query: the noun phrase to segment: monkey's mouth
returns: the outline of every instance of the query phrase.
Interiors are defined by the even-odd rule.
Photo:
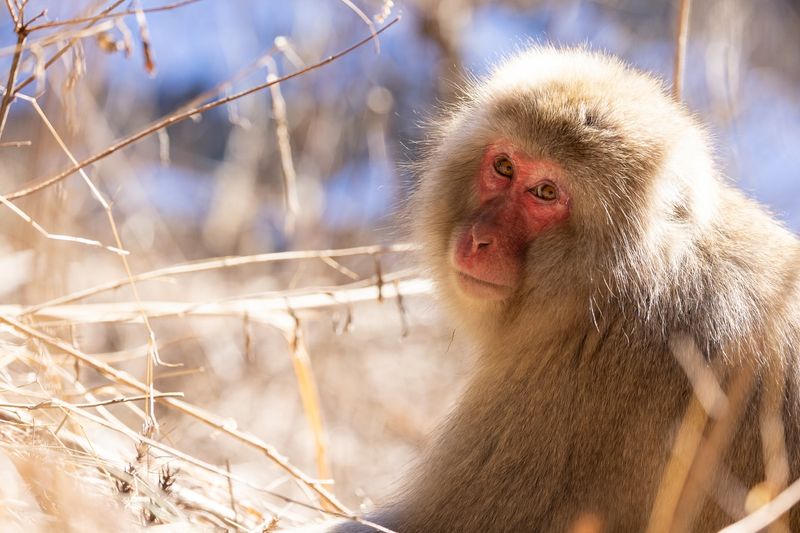
[[[502,300],[510,296],[513,288],[506,285],[502,285],[486,281],[469,275],[456,269],[455,273],[457,285],[463,293],[472,298],[486,300]]]

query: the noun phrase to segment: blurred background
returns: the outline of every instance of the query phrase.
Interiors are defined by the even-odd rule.
[[[466,76],[485,74],[496,61],[533,42],[587,45],[619,56],[671,82],[677,2],[668,0],[481,1],[475,0],[206,0],[172,3],[167,1],[29,0],[24,7],[27,20],[46,9],[21,54],[16,85],[33,76],[20,92],[37,102],[16,98],[0,136],[0,193],[10,193],[72,166],[61,141],[79,162],[163,116],[298,70],[350,45],[400,15],[402,19],[373,41],[325,66],[174,125],[111,154],[86,168],[87,176],[108,201],[133,274],[204,258],[403,243],[402,221],[395,216],[414,181],[405,170],[439,105],[452,101]],[[236,423],[273,446],[305,472],[333,476],[336,496],[354,509],[385,497],[456,396],[469,367],[469,354],[457,330],[447,324],[429,295],[409,296],[322,307],[299,317],[308,362],[293,351],[293,330],[257,322],[239,309],[201,314],[166,312],[150,320],[162,360],[183,366],[156,365],[154,383],[160,390],[185,392],[186,399]],[[708,126],[717,144],[720,168],[797,232],[800,227],[800,2],[793,0],[709,0],[692,5],[683,98]],[[279,299],[293,293],[324,294],[336,287],[415,278],[411,254],[403,251],[323,260],[261,262],[137,283],[139,295],[144,302],[217,303]],[[3,304],[29,306],[127,276],[119,255],[100,247],[46,237],[28,221],[2,206],[0,214],[0,290]],[[41,327],[144,381],[150,334],[140,321],[118,318],[87,306],[84,317],[41,318]],[[14,203],[46,231],[117,245],[107,211],[78,172]],[[164,407],[157,410],[161,438],[202,460],[225,465],[251,481],[288,494],[304,494],[262,455]],[[297,366],[310,363],[321,408],[325,454],[322,469]],[[0,84],[12,66],[17,35],[5,5],[0,16]],[[112,311],[136,298],[128,286],[80,300],[79,304],[109,304]],[[91,16],[116,4],[116,12],[140,11],[100,22],[47,27],[50,22]],[[48,371],[31,366],[30,387],[47,394],[70,387],[41,378]],[[120,407],[115,414],[139,431],[142,413]],[[99,388],[105,379],[86,372],[79,379]],[[68,50],[46,69],[45,61],[68,43]],[[25,341],[35,359],[42,351]]]

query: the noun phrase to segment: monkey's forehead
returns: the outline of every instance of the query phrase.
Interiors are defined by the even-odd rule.
[[[584,48],[559,48],[552,46],[536,46],[528,49],[500,63],[489,77],[478,88],[479,99],[492,101],[509,96],[523,100],[527,98],[537,105],[544,106],[550,104],[554,107],[583,107],[589,110],[619,115],[624,119],[636,118],[637,115],[649,118],[659,114],[670,115],[680,114],[680,110],[667,95],[661,81],[650,75],[629,66],[616,57]]]
[[[537,46],[525,50],[502,63],[467,96],[467,102],[446,126],[442,133],[460,138],[490,139],[500,133],[511,136],[523,144],[552,158],[598,165],[605,160],[632,168],[647,170],[675,151],[693,159],[708,159],[709,153],[706,132],[682,105],[675,102],[656,78],[627,65],[616,57],[582,48],[558,48],[551,46]],[[691,145],[677,147],[676,140],[690,136],[695,142]]]

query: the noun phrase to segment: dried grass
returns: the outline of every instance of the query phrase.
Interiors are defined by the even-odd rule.
[[[425,294],[430,286],[411,271],[383,272],[380,257],[410,251],[408,245],[378,246],[216,258],[137,273],[129,259],[133,254],[124,246],[112,202],[86,171],[90,166],[167,127],[267,88],[271,89],[284,178],[287,228],[291,229],[299,208],[286,113],[279,83],[310,73],[373,40],[397,20],[376,29],[365,12],[348,0],[344,4],[366,23],[370,35],[341,51],[281,77],[272,56],[277,52],[294,53],[284,40],[242,73],[269,66],[267,81],[219,98],[240,78],[236,76],[153,123],[79,160],[69,148],[69,136],[61,133],[35,97],[20,92],[32,84],[46,85],[50,67],[92,37],[104,51],[130,50],[135,39],[141,48],[146,72],[154,73],[157,67],[147,18],[149,14],[180,9],[200,0],[187,0],[144,9],[135,1],[130,9],[118,10],[123,1],[101,2],[65,20],[48,20],[44,11],[29,16],[27,0],[7,0],[4,4],[18,38],[15,46],[0,51],[13,56],[0,103],[0,138],[11,130],[8,111],[14,104],[31,108],[69,163],[69,167],[0,197],[1,204],[46,240],[91,247],[114,254],[126,277],[27,305],[4,305],[0,311],[0,472],[0,528],[4,531],[136,531],[144,527],[169,527],[170,531],[209,529],[272,531],[283,525],[307,523],[317,515],[358,518],[332,492],[326,433],[318,388],[303,332],[303,323],[332,312],[366,301],[395,299],[403,312],[400,294]],[[157,391],[155,380],[193,371],[163,360],[159,350],[162,345],[152,321],[169,317],[204,317],[242,320],[248,333],[246,352],[252,352],[249,324],[267,325],[283,334],[313,440],[317,475],[306,474],[273,446],[255,434],[239,428],[234,419],[216,415],[186,400],[183,391]],[[144,297],[139,285],[155,280],[274,262],[301,262],[313,259],[351,280],[347,284],[319,285],[210,299],[160,300]],[[19,200],[57,187],[78,172],[91,198],[104,212],[113,244],[51,230],[20,206]],[[168,418],[170,426],[182,415],[207,426],[212,434],[228,436],[236,445],[253,450],[277,467],[269,483],[255,482],[233,470],[227,459],[221,467],[181,448],[160,421]],[[112,359],[81,349],[76,332],[92,324],[107,330],[110,337],[119,327],[144,327],[145,346]],[[340,261],[342,257],[374,257],[375,274],[364,277]],[[123,288],[129,289],[132,299],[84,303]],[[32,145],[28,140],[3,140],[0,150],[21,149]],[[143,379],[120,367],[144,359]],[[34,72],[18,84],[22,63],[34,60]],[[136,39],[123,23],[126,16],[134,17],[138,30]],[[77,69],[67,73],[69,91],[82,75]],[[107,36],[115,27],[124,38],[120,44]],[[162,134],[162,162],[169,138]],[[83,69],[82,59],[71,68]]]

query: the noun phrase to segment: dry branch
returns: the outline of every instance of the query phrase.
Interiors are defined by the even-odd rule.
[[[723,529],[718,533],[755,533],[763,530],[777,521],[794,506],[800,502],[800,479],[797,479],[787,488],[770,501],[751,514]]]
[[[0,408],[5,408],[33,410],[48,408],[63,408],[66,402],[61,401],[55,398],[50,398],[34,404],[12,403],[0,403]],[[147,400],[148,395],[139,395],[135,396],[119,397],[106,400],[84,403],[72,403],[70,407],[81,408],[87,408],[113,405],[127,402]],[[173,392],[171,393],[159,393],[156,397],[168,397],[181,398],[185,395],[180,392]]]
[[[42,23],[37,25],[33,25],[28,28],[29,32],[51,28],[88,22],[89,23],[94,23],[101,20],[118,18],[137,14],[138,12],[147,13],[153,13],[174,10],[187,5],[199,2],[201,0],[183,0],[170,4],[136,10],[128,10],[113,13],[107,12],[96,16],[84,17],[77,17],[61,21],[53,21]]]
[[[45,71],[78,42],[81,37],[73,35],[69,38],[67,43],[51,56],[43,65],[42,71]],[[97,15],[91,18],[83,28],[85,30],[90,28],[98,22],[102,20],[104,15],[112,11],[124,2],[124,0],[115,0],[110,6],[103,10]],[[36,74],[32,74],[13,88],[12,94],[17,94],[36,79]]]
[[[299,314],[305,311],[316,311],[353,303],[377,300],[379,295],[374,279],[368,279],[338,287],[302,289],[293,294],[287,291],[258,298],[247,298],[231,299],[220,302],[197,302],[153,301],[54,305],[41,308],[33,312],[19,305],[0,305],[0,313],[6,316],[46,318],[61,320],[71,323],[106,323],[115,322],[134,323],[141,320],[140,310],[152,319],[173,316],[235,316],[277,327],[289,333],[295,325],[291,313]],[[384,299],[395,298],[400,294],[407,296],[431,293],[432,283],[428,280],[419,278],[396,280],[395,275],[385,275],[388,281],[380,293]]]
[[[328,503],[345,516],[355,516],[333,496],[319,481],[312,479],[293,465],[272,446],[253,435],[233,427],[230,420],[223,419],[190,403],[171,397],[157,396],[163,394],[135,378],[126,372],[117,369],[79,350],[62,340],[49,335],[8,316],[0,315],[0,322],[4,322],[28,338],[35,339],[51,347],[59,350],[71,356],[117,383],[133,388],[168,406],[173,408],[261,452],[277,465],[314,492],[323,501]]]
[[[675,100],[680,101],[682,97],[682,93],[688,35],[691,0],[680,0],[678,19],[676,30],[676,41],[673,66],[673,80],[672,93]]]
[[[169,126],[176,124],[192,116],[200,114],[274,85],[302,75],[331,63],[365,44],[389,28],[400,19],[396,18],[379,30],[374,37],[372,35],[318,62],[273,80],[252,87],[203,105],[170,115],[159,120],[138,132],[116,142],[107,148],[56,174],[37,183],[5,195],[6,199],[13,200],[32,194],[59,182],[81,169],[106,157],[125,147],[134,143],[149,135]]]
[[[297,179],[294,164],[287,117],[286,106],[279,84],[273,84],[270,88],[272,107],[284,186],[284,201],[286,212],[284,229],[289,236],[294,232],[295,224],[300,208],[297,190]],[[268,68],[267,82],[279,79],[276,62],[270,57],[266,57],[265,62]]]
[[[171,315],[241,316],[276,326],[289,335],[303,403],[314,432],[320,478],[328,478],[321,410],[307,353],[299,335],[299,317],[318,310],[368,300],[378,300],[428,292],[430,285],[426,280],[410,279],[411,272],[382,273],[379,255],[413,249],[408,245],[378,246],[220,258],[165,268],[135,275],[128,263],[109,201],[89,177],[85,167],[153,133],[164,133],[167,126],[266,88],[271,88],[280,106],[279,83],[326,65],[373,39],[378,49],[378,35],[395,23],[396,19],[377,31],[367,16],[347,0],[341,0],[367,22],[371,36],[319,62],[282,77],[270,76],[266,83],[211,102],[198,101],[167,116],[79,162],[35,98],[20,93],[34,80],[42,79],[47,69],[81,39],[110,29],[126,15],[137,15],[144,47],[149,47],[143,13],[175,9],[200,0],[184,0],[144,10],[135,0],[127,11],[114,12],[125,0],[97,2],[85,15],[64,20],[32,24],[39,16],[26,20],[23,12],[28,0],[5,0],[19,39],[16,46],[2,51],[15,53],[0,106],[0,136],[4,130],[8,110],[16,98],[27,101],[68,159],[71,167],[58,175],[4,197],[0,201],[45,237],[104,247],[121,255],[125,278],[30,307],[14,306],[3,307],[0,328],[18,344],[0,356],[0,380],[5,381],[0,398],[0,419],[13,422],[29,433],[49,432],[62,459],[77,457],[101,474],[93,481],[109,481],[104,487],[134,487],[133,508],[144,513],[145,521],[188,522],[187,508],[198,508],[191,521],[203,514],[207,523],[248,532],[260,523],[273,530],[286,508],[266,515],[249,507],[242,490],[234,495],[234,481],[281,499],[286,503],[359,521],[381,531],[386,529],[354,517],[319,480],[307,476],[262,439],[235,427],[235,422],[214,415],[182,399],[184,393],[156,391],[154,366],[159,363],[158,346],[149,318]],[[139,297],[136,282],[250,264],[303,259],[316,259],[358,282],[343,286],[308,288],[256,296],[228,298],[221,302],[145,302]],[[182,413],[262,453],[287,473],[275,484],[294,479],[311,499],[310,503],[300,502],[252,484],[160,441],[170,442],[169,432],[154,438],[154,401]],[[94,198],[105,211],[116,246],[105,245],[92,239],[52,233],[12,201],[60,181],[78,171]],[[146,376],[142,380],[77,347],[79,323],[120,322],[145,323],[148,332]],[[168,464],[166,482],[151,462],[178,460],[225,478],[230,506],[201,494],[206,485],[194,490],[175,482]],[[136,460],[125,467],[107,450],[97,450],[81,424],[95,432],[94,424],[125,435],[135,443]],[[130,284],[134,298],[115,304],[63,305]],[[333,258],[370,254],[375,260],[377,275],[363,279]],[[72,343],[45,330],[48,318],[67,322]],[[102,385],[84,386],[80,380],[82,367],[92,368],[107,379]],[[136,431],[114,416],[112,406],[145,422],[145,430]],[[16,79],[24,60],[35,59],[35,73],[18,83]],[[22,384],[10,377],[22,366],[30,367],[22,375],[35,375],[35,382]],[[255,67],[263,67],[275,49],[291,49],[276,42],[276,47],[256,62]],[[281,147],[285,170],[292,163],[288,145]],[[0,142],[0,147],[24,146],[28,141]],[[43,46],[61,47],[48,59]],[[29,37],[30,33],[63,27],[55,32]],[[79,401],[66,401],[63,397],[80,396]],[[158,457],[150,448],[168,455]],[[57,466],[70,470],[68,462]],[[322,506],[314,505],[314,494]],[[146,401],[144,409],[136,403]]]
[[[359,255],[377,255],[415,250],[416,246],[409,244],[396,244],[387,246],[379,245],[364,246],[340,249],[278,252],[258,254],[247,256],[231,256],[208,259],[162,268],[139,274],[133,276],[133,280],[137,282],[188,274],[247,265],[284,261],[316,259],[325,260],[325,258],[358,256]],[[27,307],[23,313],[27,314],[34,313],[41,309],[73,302],[108,291],[117,289],[131,282],[128,278],[124,278],[79,291],[32,306]]]
[[[17,48],[12,59],[12,63],[9,69],[8,78],[5,86],[6,88],[3,95],[2,101],[0,101],[0,139],[4,130],[11,102],[14,100],[14,93],[12,89],[15,83],[23,47],[28,35],[26,30],[18,25],[17,30]]]

